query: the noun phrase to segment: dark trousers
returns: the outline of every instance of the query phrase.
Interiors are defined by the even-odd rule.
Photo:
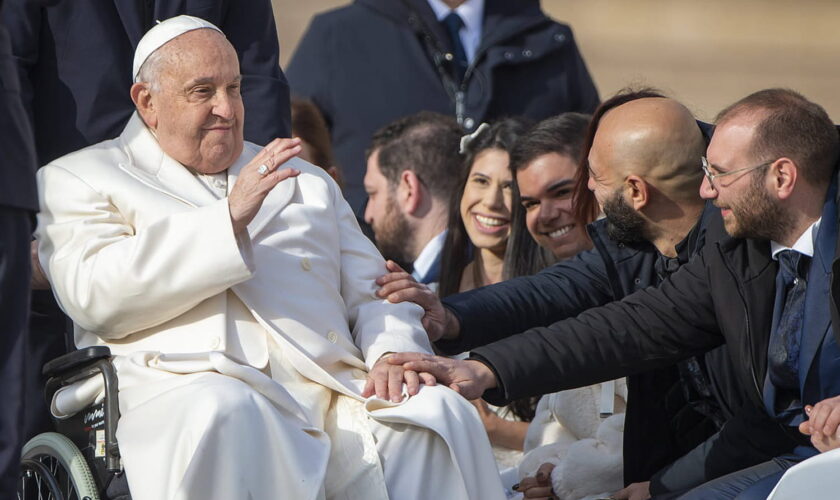
[[[798,463],[802,459],[793,459],[778,457],[772,460],[738,471],[716,479],[694,489],[679,498],[681,500],[765,500],[787,469]]]
[[[19,473],[20,454],[23,443],[24,415],[24,383],[26,370],[25,355],[30,293],[30,246],[32,226],[31,214],[26,210],[0,206],[0,500],[10,500],[16,497],[16,485]]]

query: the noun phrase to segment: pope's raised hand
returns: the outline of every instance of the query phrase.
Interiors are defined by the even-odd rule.
[[[484,363],[474,360],[460,360],[420,353],[397,353],[387,357],[387,362],[392,365],[402,365],[404,369],[412,371],[429,373],[440,383],[448,386],[469,400],[480,398],[486,390],[497,387],[497,382],[493,371]]]
[[[389,260],[385,263],[389,273],[377,278],[376,282],[380,287],[376,294],[392,303],[411,302],[421,306],[425,311],[422,322],[429,338],[433,342],[443,338],[454,338],[458,336],[460,326],[456,317],[443,306],[436,293],[430,290],[428,286],[417,282],[413,277],[394,262]]]
[[[279,166],[298,154],[301,150],[301,142],[299,138],[287,139],[278,139],[271,142],[246,165],[241,170],[235,184],[228,197],[229,210],[234,232],[238,234],[245,230],[260,208],[266,196],[276,185],[286,179],[299,175],[300,171],[290,168],[278,169]]]

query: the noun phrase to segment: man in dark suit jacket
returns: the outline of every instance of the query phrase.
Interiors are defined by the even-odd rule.
[[[825,110],[790,90],[770,89],[748,96],[721,112],[703,165],[706,175],[700,193],[720,208],[727,236],[703,249],[698,256],[656,288],[642,290],[617,303],[587,311],[576,318],[526,332],[472,351],[472,360],[461,362],[441,358],[408,363],[407,367],[433,372],[444,382],[459,388],[468,398],[479,394],[494,402],[594,383],[658,366],[727,343],[739,385],[747,390],[748,402],[778,422],[800,446],[769,461],[724,476],[692,490],[682,498],[765,498],[786,468],[818,452],[796,427],[808,418],[805,408],[840,395],[840,322],[836,271],[840,264],[838,253],[837,182],[836,167],[840,153],[840,139]],[[783,262],[795,254],[799,263],[791,272]],[[414,355],[392,356],[394,364],[418,358]],[[708,450],[709,460],[714,460],[715,445]]]
[[[279,65],[279,48],[270,0],[194,0],[188,1],[140,0],[5,0],[0,16],[8,28],[19,75],[21,94],[34,131],[38,165],[43,165],[62,155],[119,135],[135,108],[125,90],[133,82],[132,61],[135,48],[143,34],[158,21],[185,13],[205,19],[220,27],[237,51],[243,76],[242,95],[246,112],[245,139],[260,144],[268,144],[274,137],[290,137],[290,107],[288,86]],[[32,295],[31,336],[28,348],[27,403],[27,437],[47,429],[49,425],[40,384],[40,365],[65,351],[65,340],[58,334],[68,327],[49,290],[34,290]]]
[[[23,435],[23,386],[25,363],[25,342],[28,322],[30,267],[29,246],[34,218],[38,205],[35,181],[35,153],[30,126],[20,99],[20,90],[8,35],[4,26],[0,22],[0,117],[0,182],[0,326],[0,415],[0,500],[15,499]]]

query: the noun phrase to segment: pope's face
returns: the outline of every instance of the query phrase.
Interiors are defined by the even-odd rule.
[[[200,173],[218,173],[230,167],[242,152],[244,111],[240,90],[241,80],[237,55],[228,41],[219,33],[209,29],[199,29],[184,34],[171,41],[159,50],[167,49],[170,57],[161,63],[158,89],[151,92],[150,110],[143,118],[155,134],[162,149],[170,156],[182,164]]]

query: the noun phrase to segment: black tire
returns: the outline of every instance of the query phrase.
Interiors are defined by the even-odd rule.
[[[37,435],[24,445],[22,453],[22,471],[18,489],[18,500],[100,500],[95,481],[81,451],[67,438],[60,434],[49,432]],[[52,493],[50,489],[57,486],[61,496]],[[23,488],[30,488],[24,497]],[[30,493],[33,485],[37,488],[34,493]],[[46,477],[45,471],[49,474],[50,478]]]

